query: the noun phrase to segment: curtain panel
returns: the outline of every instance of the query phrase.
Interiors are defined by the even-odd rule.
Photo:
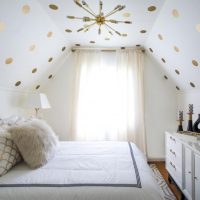
[[[141,50],[118,50],[115,52],[102,52],[99,50],[77,50],[74,52],[75,66],[74,91],[72,105],[72,122],[71,139],[76,140],[84,140],[99,141],[103,140],[120,141],[129,141],[133,142],[146,154],[145,128],[144,121],[144,100],[143,77],[143,72],[144,68],[143,63],[143,54]]]

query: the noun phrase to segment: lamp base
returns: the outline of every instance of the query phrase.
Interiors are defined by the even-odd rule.
[[[35,117],[38,118],[38,116],[39,108],[35,108]]]

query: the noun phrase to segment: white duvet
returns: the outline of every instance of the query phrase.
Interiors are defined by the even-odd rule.
[[[157,200],[162,199],[159,189],[155,181],[150,168],[149,168],[143,155],[134,144],[129,145],[127,142],[60,142],[60,146],[55,158],[46,165],[38,169],[33,170],[28,168],[28,166],[24,164],[20,164],[15,167],[7,174],[1,177],[0,178],[0,200],[112,200]]]

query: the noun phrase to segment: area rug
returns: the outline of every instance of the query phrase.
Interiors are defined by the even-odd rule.
[[[155,164],[150,164],[150,168],[151,168],[155,176],[155,178],[157,182],[160,187],[161,191],[163,194],[165,200],[176,200],[176,198],[169,187],[168,186],[166,182],[159,171]]]

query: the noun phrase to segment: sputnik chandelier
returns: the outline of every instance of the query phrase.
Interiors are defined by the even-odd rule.
[[[127,36],[127,34],[125,33],[121,33],[110,26],[110,23],[115,24],[123,23],[126,24],[132,24],[132,22],[130,21],[120,21],[113,19],[108,19],[109,17],[117,12],[122,11],[125,7],[125,5],[117,5],[113,10],[106,14],[105,14],[102,12],[103,8],[103,2],[100,0],[99,3],[99,12],[100,13],[96,14],[95,13],[85,1],[82,1],[82,3],[78,0],[74,0],[74,1],[79,7],[83,9],[91,15],[92,17],[85,16],[81,18],[79,17],[71,16],[67,16],[68,19],[76,19],[81,20],[84,22],[91,22],[91,24],[85,26],[77,30],[77,32],[81,32],[82,31],[86,32],[90,30],[90,28],[96,25],[99,27],[98,30],[98,34],[100,35],[102,31],[101,29],[103,25],[105,28],[109,33],[111,36],[114,33],[120,36]]]

